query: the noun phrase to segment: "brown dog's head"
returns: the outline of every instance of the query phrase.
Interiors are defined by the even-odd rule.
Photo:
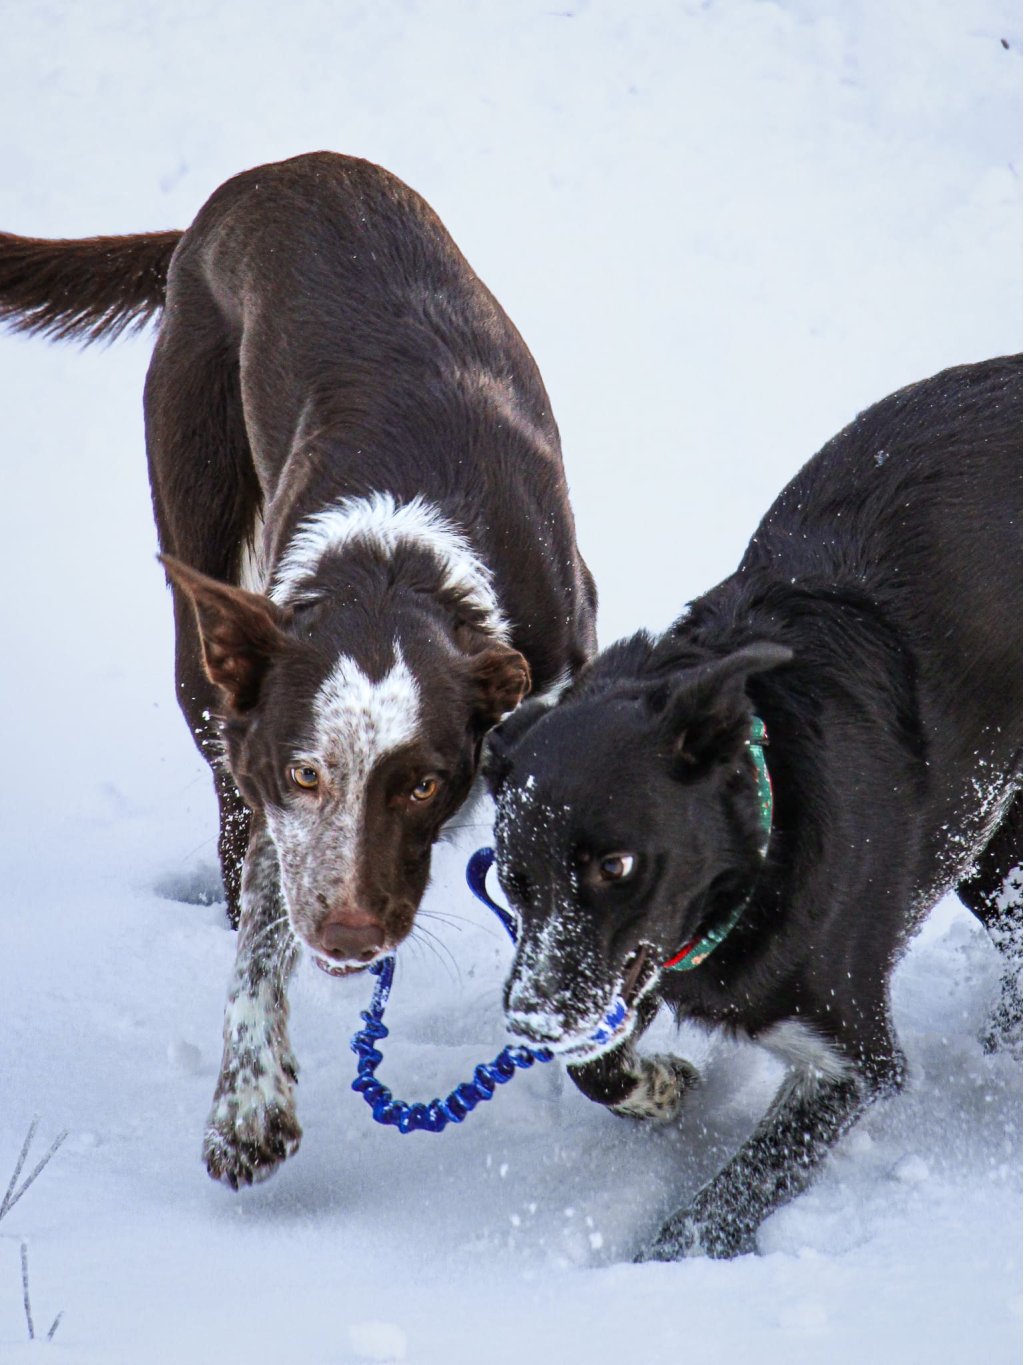
[[[408,934],[429,874],[431,848],[441,827],[470,793],[484,733],[519,702],[529,688],[529,669],[522,655],[499,640],[445,625],[426,594],[380,618],[365,612],[347,613],[331,599],[291,607],[209,578],[166,556],[168,576],[194,605],[206,671],[223,695],[223,730],[228,766],[247,805],[264,816],[278,855],[285,901],[294,933],[310,947],[318,964],[338,975],[357,970],[393,948]]]

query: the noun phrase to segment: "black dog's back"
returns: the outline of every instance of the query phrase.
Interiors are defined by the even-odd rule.
[[[741,563],[739,575],[751,583],[785,582],[857,599],[891,629],[912,672],[913,707],[932,771],[935,829],[964,822],[963,774],[974,771],[982,783],[987,769],[1005,770],[1007,735],[1017,735],[1020,723],[1020,663],[1022,646],[1021,434],[1022,368],[1020,355],[954,368],[898,391],[865,411],[821,450],[788,485],[763,519]],[[932,840],[927,856],[942,855]]]
[[[965,689],[991,706],[1007,693],[1021,650],[1021,356],[1011,356],[953,368],[901,390],[868,409],[827,444],[786,487],[758,527],[740,567],[741,574],[772,574],[859,591],[887,613],[916,656],[927,694],[961,707]],[[1007,617],[1006,604],[1018,608]]]

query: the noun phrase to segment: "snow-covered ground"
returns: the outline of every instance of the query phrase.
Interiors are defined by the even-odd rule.
[[[217,905],[194,904],[214,882],[214,809],[208,780],[173,703],[169,601],[154,556],[139,403],[150,338],[85,352],[5,336],[0,341],[3,782],[0,797],[0,1194],[33,1114],[43,1117],[35,1151],[68,1126],[66,1146],[0,1227],[0,1360],[52,1357],[72,1364],[408,1361],[412,1363],[733,1361],[1003,1363],[1020,1360],[1020,1066],[983,1055],[976,1038],[996,988],[997,961],[980,929],[951,901],[938,910],[896,975],[896,1020],[912,1065],[908,1092],[875,1110],[842,1144],[811,1191],[764,1226],[759,1257],[633,1267],[631,1253],[757,1121],[778,1073],[759,1054],[685,1030],[680,1044],[706,1078],[681,1125],[658,1133],[617,1120],[582,1099],[552,1066],[523,1075],[465,1125],[438,1138],[379,1129],[350,1089],[349,1037],[369,986],[301,974],[294,992],[304,1146],[268,1185],[235,1195],[206,1179],[197,1152],[219,1055],[220,1012],[234,942]],[[518,0],[294,1],[10,0],[0,8],[0,226],[29,234],[70,236],[186,225],[215,185],[240,168],[322,146],[364,155],[393,169],[427,197],[534,348],[560,420],[582,543],[603,591],[602,638],[668,622],[685,600],[732,569],[760,513],[796,467],[863,405],[945,366],[1019,348],[1020,16],[1012,0]],[[503,1044],[498,994],[509,948],[460,883],[465,850],[487,838],[485,825],[439,853],[423,920],[443,945],[402,950],[384,1078],[415,1098],[443,1090]],[[27,1241],[37,1333],[65,1310],[54,1344],[26,1344],[19,1256]]]

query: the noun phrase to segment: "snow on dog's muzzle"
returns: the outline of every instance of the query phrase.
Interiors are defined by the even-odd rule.
[[[474,895],[497,915],[519,950],[508,989],[506,1014],[509,1031],[519,1037],[541,1044],[563,1058],[595,1057],[617,1046],[629,1036],[636,1024],[636,1013],[629,1003],[631,994],[635,994],[647,956],[646,947],[642,947],[629,961],[622,985],[607,1004],[599,1004],[584,1024],[571,1027],[569,1019],[536,997],[537,965],[523,960],[531,954],[527,945],[519,946],[517,921],[511,912],[494,901],[487,890],[486,877],[496,858],[493,848],[481,848],[470,857],[466,873],[467,882]]]
[[[568,1061],[589,1060],[620,1045],[632,1032],[636,1021],[635,1012],[631,1010],[619,994],[604,1012],[601,1022],[592,1027],[588,1025],[578,1033],[555,1033],[550,1030],[551,1014],[518,1014],[511,1011],[507,1017],[508,1030],[514,1035],[541,1044],[557,1056]]]
[[[610,994],[610,1003],[595,1005],[586,1021],[571,1028],[551,1009],[532,1010],[524,1013],[510,1008],[507,1017],[510,1032],[540,1042],[557,1056],[574,1064],[591,1060],[621,1045],[631,1036],[637,1026],[639,1002],[657,985],[660,972],[649,945],[643,944],[627,959],[621,981]]]

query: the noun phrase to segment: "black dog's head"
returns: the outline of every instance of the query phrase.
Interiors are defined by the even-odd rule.
[[[788,662],[792,652],[775,644],[753,644],[724,657],[662,672],[650,666],[653,643],[643,634],[608,650],[554,709],[528,702],[491,736],[487,772],[499,808],[495,832],[500,883],[521,920],[518,947],[505,998],[509,1028],[515,1034],[580,1058],[593,1050],[586,1042],[619,994],[632,1006],[657,985],[661,964],[741,896],[760,863],[760,825],[755,773],[747,749],[752,712],[745,685],[751,674]]]

